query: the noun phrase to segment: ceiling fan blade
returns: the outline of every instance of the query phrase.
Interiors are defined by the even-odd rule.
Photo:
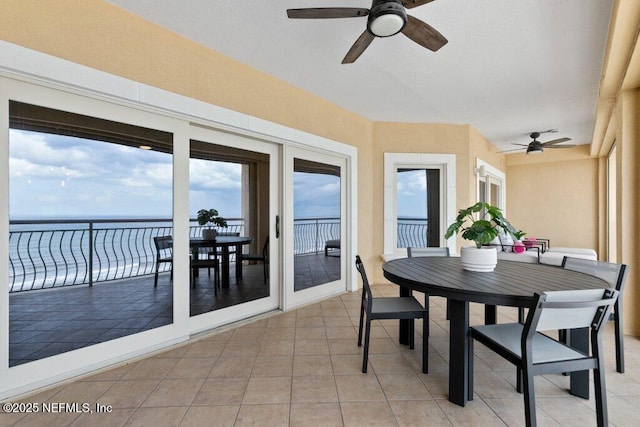
[[[558,139],[542,143],[543,146],[548,146],[561,143],[564,142],[570,141],[572,139],[570,138],[562,138]]]
[[[435,0],[402,0],[403,6],[408,9],[417,7],[431,2]]]
[[[406,36],[418,44],[432,51],[437,51],[449,41],[446,38],[431,26],[418,19],[407,15],[408,21],[402,32]]]
[[[552,149],[559,148],[572,148],[578,146],[574,144],[560,145],[555,145],[547,146],[543,144],[544,148],[548,148]]]
[[[358,58],[371,43],[375,37],[367,30],[365,30],[352,46],[343,59],[342,64],[352,63],[356,61]]]
[[[521,148],[517,149],[509,150],[502,151],[497,152],[499,153],[503,153],[512,152],[524,150]]]
[[[346,18],[367,16],[369,13],[369,9],[363,8],[355,8],[333,7],[331,8],[315,8],[293,9],[288,9],[287,14],[289,18],[298,19],[315,19],[338,18]]]
[[[511,143],[512,145],[516,145],[524,147],[528,147],[530,145],[528,144],[523,144],[515,143]]]

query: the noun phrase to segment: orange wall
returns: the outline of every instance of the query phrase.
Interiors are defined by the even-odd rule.
[[[598,214],[598,177],[599,163],[597,158],[590,158],[588,144],[571,149],[554,150],[548,149],[538,155],[512,154],[507,156],[507,210],[510,221],[517,227],[527,232],[528,237],[550,238],[552,246],[584,247],[598,250],[598,231],[599,227]]]

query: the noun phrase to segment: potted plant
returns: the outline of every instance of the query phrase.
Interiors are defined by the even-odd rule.
[[[211,226],[216,226],[224,228],[228,227],[226,220],[222,217],[221,217],[216,209],[200,209],[197,214],[197,218],[199,225],[203,226],[208,225],[208,228],[203,228],[202,233],[202,237],[207,240],[212,240],[216,238],[217,234],[217,230]]]
[[[497,250],[493,247],[482,247],[488,244],[498,236],[500,227],[506,233],[513,234],[515,230],[504,217],[500,209],[485,202],[479,202],[467,208],[459,210],[455,222],[450,225],[445,234],[445,238],[449,238],[460,232],[463,238],[475,242],[474,246],[461,247],[461,262],[465,270],[487,272],[493,271],[497,263]],[[475,215],[479,215],[477,220]]]

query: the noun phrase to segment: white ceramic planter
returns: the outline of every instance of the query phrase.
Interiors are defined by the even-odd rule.
[[[468,271],[481,272],[493,272],[497,263],[497,252],[494,247],[490,247],[478,249],[477,247],[473,246],[461,247],[461,261],[464,269]]]

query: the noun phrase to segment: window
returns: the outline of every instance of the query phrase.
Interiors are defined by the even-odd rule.
[[[455,253],[455,239],[444,240],[445,226],[455,220],[455,154],[385,153],[384,216],[384,258],[389,259],[406,255],[406,246],[449,246],[451,253]],[[409,217],[418,219],[411,221],[405,220]]]

